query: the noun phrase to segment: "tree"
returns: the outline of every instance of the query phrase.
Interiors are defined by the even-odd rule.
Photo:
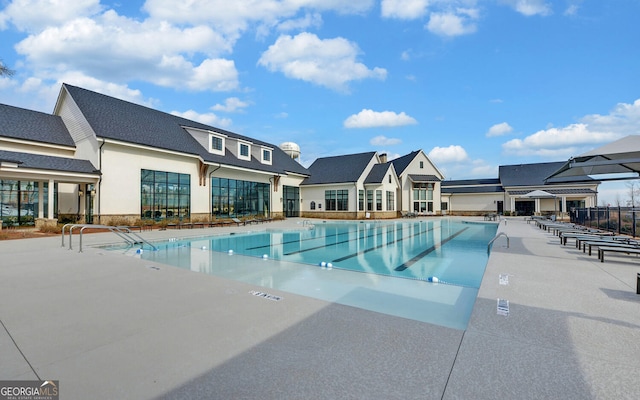
[[[631,207],[635,207],[637,206],[640,199],[640,181],[638,180],[633,180],[625,183],[626,188],[627,186],[628,191],[628,195],[630,199],[630,203],[629,201]]]
[[[0,58],[0,77],[3,76],[12,76],[14,73],[14,71],[8,68]]]

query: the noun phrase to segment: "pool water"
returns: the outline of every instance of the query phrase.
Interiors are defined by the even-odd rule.
[[[393,221],[357,222],[316,222],[311,226],[300,225],[300,229],[289,231],[264,230],[253,232],[197,238],[177,239],[155,244],[157,251],[150,251],[146,246],[141,253],[133,249],[128,252],[144,259],[252,284],[283,291],[458,329],[465,329],[488,261],[487,245],[497,232],[497,224],[471,223],[445,218]]]

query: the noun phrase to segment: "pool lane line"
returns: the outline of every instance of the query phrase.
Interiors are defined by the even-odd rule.
[[[283,246],[289,244],[298,243],[308,241],[321,239],[325,239],[330,237],[334,237],[336,238],[340,236],[347,235],[357,232],[357,230],[347,230],[349,231],[336,233],[334,234],[321,236],[304,239],[292,240],[280,243],[264,245],[247,248],[244,250],[252,250],[271,247],[275,245],[278,246]]]
[[[384,233],[381,231],[379,232],[360,237],[359,235],[357,238],[340,241],[335,243],[327,244],[299,250],[292,252],[282,254],[286,256],[297,254],[328,247],[346,243],[353,241],[360,240],[367,238],[370,238],[376,236],[380,236]],[[396,227],[396,232],[398,229]],[[325,238],[329,236],[324,236]],[[318,237],[314,239],[319,239]],[[392,224],[388,224],[388,226]],[[322,238],[324,237],[319,237]]]
[[[435,226],[431,228],[424,231],[421,230],[414,234],[409,236],[403,237],[399,239],[395,240],[369,248],[365,250],[350,254],[346,256],[338,258],[339,259],[332,260],[332,263],[336,263],[351,258],[364,254],[371,251],[377,250],[377,249],[391,245],[413,237],[421,235],[425,233],[430,232],[436,229],[440,229],[440,227],[435,227]]]
[[[418,261],[430,253],[439,248],[465,231],[470,228],[466,227],[443,240],[439,243],[435,244],[419,254],[394,269],[396,271],[403,271],[405,270]]]
[[[360,232],[357,230],[349,230],[347,231],[329,235],[313,237],[305,239],[292,240],[280,243],[264,245],[247,248],[244,250],[252,250],[271,247],[275,245],[277,246],[282,245],[297,243],[316,240],[321,239],[325,239],[329,237],[336,237],[344,235],[348,235],[350,234]],[[385,224],[380,224],[380,227],[395,225],[394,223],[387,223]],[[370,235],[369,237],[374,236]]]

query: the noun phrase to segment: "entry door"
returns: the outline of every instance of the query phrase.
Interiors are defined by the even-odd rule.
[[[300,210],[299,206],[300,202],[299,195],[299,188],[295,187],[284,186],[283,189],[284,198],[283,199],[283,204],[285,217],[300,217]]]
[[[497,214],[503,214],[504,209],[503,211],[504,206],[503,205],[503,201],[497,201],[497,211],[496,209]]]

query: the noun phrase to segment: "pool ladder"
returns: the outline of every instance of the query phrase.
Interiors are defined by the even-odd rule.
[[[83,232],[85,228],[106,229],[114,233],[123,239],[129,246],[133,246],[137,244],[146,244],[154,250],[158,249],[139,235],[131,231],[128,227],[122,226],[97,225],[93,224],[65,224],[62,229],[62,242],[61,247],[65,247],[65,230],[68,226],[69,244],[69,250],[72,250],[72,234],[74,228],[80,228],[79,241],[79,252],[82,252],[82,242]]]
[[[315,227],[315,225],[311,222],[313,221],[307,220],[303,220],[302,226],[304,227],[307,226],[311,229],[314,229]]]
[[[507,241],[507,248],[509,248],[509,238],[507,234],[503,232],[500,232],[488,243],[487,252],[489,255],[491,247],[494,241],[498,239],[498,238],[502,236],[506,237]]]

